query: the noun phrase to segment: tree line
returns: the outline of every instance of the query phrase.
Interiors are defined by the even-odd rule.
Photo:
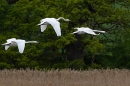
[[[4,46],[0,46],[0,69],[9,68],[7,69],[14,68],[18,69],[21,68],[34,68],[39,69],[48,68],[71,68],[76,69],[99,68],[109,68],[107,67],[114,68],[130,68],[130,53],[129,55],[130,47],[130,39],[129,35],[130,31],[129,26],[130,16],[129,18],[130,10],[130,0],[115,0],[117,1],[109,0],[56,0],[52,1],[46,0],[1,0],[0,3],[0,44],[5,43],[7,39],[11,38],[15,38],[27,40],[34,40],[39,41],[39,44],[30,44],[26,45],[25,49],[23,54],[20,54],[17,47],[12,47],[5,51]],[[61,37],[57,37],[51,25],[48,26],[46,30],[42,34],[40,31],[40,27],[36,25],[39,23],[41,19],[46,18],[56,18],[61,17],[67,18],[71,20],[71,22],[65,22],[60,20],[61,31],[62,35]],[[102,30],[106,31],[106,33],[95,36],[90,35],[86,34],[81,35],[75,34],[69,34],[76,30],[74,28],[76,27],[89,27],[93,29]]]

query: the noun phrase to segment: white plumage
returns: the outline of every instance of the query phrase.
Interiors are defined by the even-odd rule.
[[[51,24],[55,31],[57,35],[57,36],[61,36],[61,31],[60,24],[59,20],[62,19],[65,21],[71,21],[69,19],[65,19],[62,17],[57,18],[59,19],[53,18],[45,18],[40,20],[40,24],[37,25],[40,25],[41,29],[41,32],[43,32],[46,28],[48,24]]]
[[[85,34],[85,33],[93,35],[99,35],[101,33],[105,33],[105,31],[95,30],[93,30],[87,27],[83,27],[79,28],[73,28],[78,30],[74,32],[71,34],[76,34],[74,33],[81,34]],[[94,33],[96,32],[100,33],[98,34]]]
[[[25,43],[39,43],[36,41],[26,41],[21,39],[11,38],[12,39],[7,39],[7,42],[1,45],[5,45],[5,50],[6,50],[11,46],[18,46],[18,49],[20,53],[23,53],[25,47]]]

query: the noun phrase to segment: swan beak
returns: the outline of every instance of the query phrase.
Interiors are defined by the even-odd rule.
[[[42,24],[37,24],[38,26]]]

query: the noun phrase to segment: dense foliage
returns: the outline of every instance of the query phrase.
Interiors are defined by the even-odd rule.
[[[0,46],[0,69],[9,68],[34,68],[38,69],[49,68],[70,68],[76,69],[99,68],[108,68],[106,67],[115,68],[130,68],[130,53],[129,55],[130,47],[130,40],[129,36],[130,30],[129,26],[130,18],[129,16],[130,12],[130,0],[115,0],[117,1],[111,0],[57,0],[53,1],[47,0],[1,0],[0,3],[0,42],[1,44],[6,42],[6,39],[13,38],[18,38],[27,40],[34,40],[39,41],[39,44],[27,44],[23,54],[19,54],[17,47],[12,47],[5,51],[4,46]],[[61,37],[57,37],[51,25],[48,26],[46,30],[42,34],[40,31],[40,27],[36,25],[40,22],[40,19],[49,17],[57,18],[61,16],[67,18],[71,20],[71,22],[65,22],[60,19],[61,25],[61,29],[62,35]],[[105,34],[101,34],[97,36],[93,36],[86,34],[81,35],[75,34],[69,34],[76,30],[73,29],[76,27],[89,27],[93,29],[103,30],[107,32]]]

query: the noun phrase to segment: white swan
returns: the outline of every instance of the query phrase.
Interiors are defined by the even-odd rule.
[[[25,47],[25,43],[40,43],[36,41],[26,41],[21,39],[11,38],[12,39],[7,39],[7,42],[3,44],[0,45],[5,45],[5,50],[6,50],[11,46],[18,46],[18,49],[20,53],[23,53]]]
[[[75,33],[79,34],[83,34],[87,33],[93,35],[99,35],[101,33],[105,33],[105,31],[95,30],[93,30],[87,27],[83,27],[79,28],[73,28],[78,30],[74,32],[71,34],[75,34]],[[100,33],[98,34],[94,33],[96,32]]]
[[[45,18],[40,20],[40,24],[37,24],[41,26],[41,32],[43,32],[46,28],[48,24],[51,24],[55,31],[57,35],[57,36],[61,36],[61,33],[60,24],[59,20],[63,19],[65,21],[72,21],[68,19],[64,19],[63,17],[59,17],[58,19],[54,18]]]

